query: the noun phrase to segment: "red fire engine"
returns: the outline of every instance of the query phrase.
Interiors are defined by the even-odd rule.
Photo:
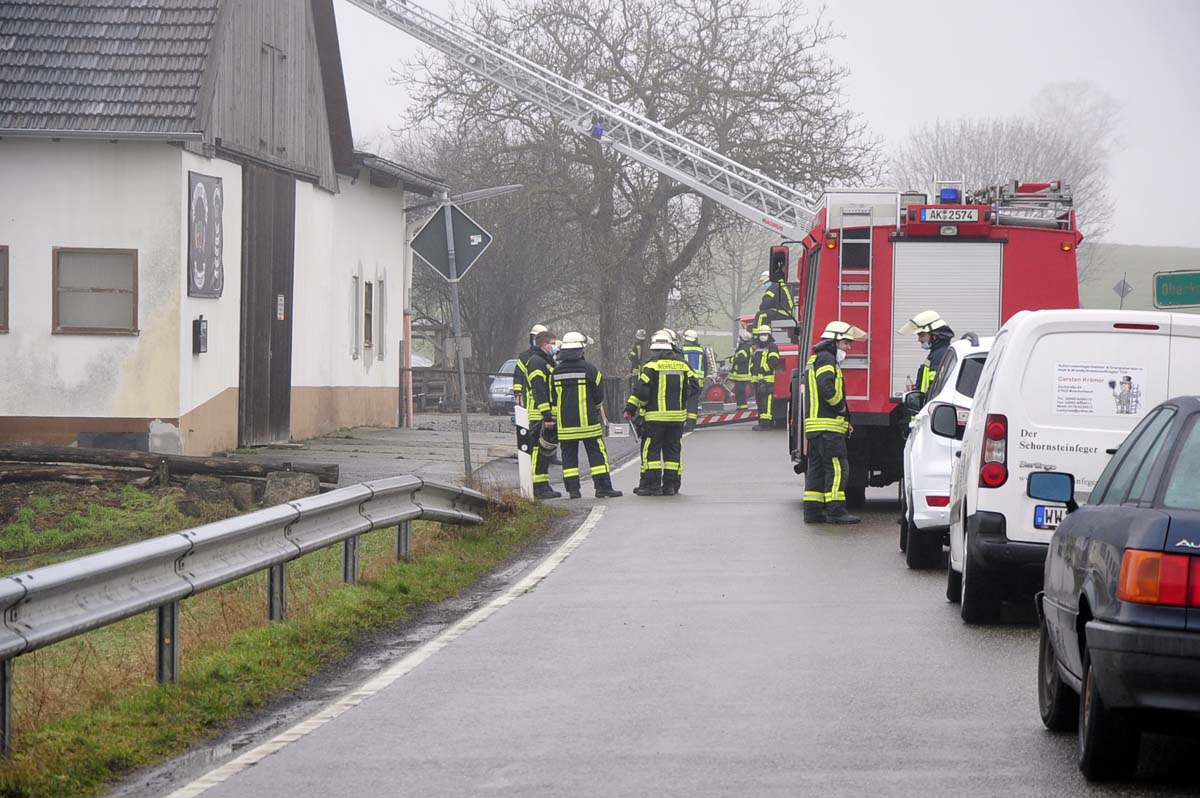
[[[924,310],[937,310],[956,333],[994,334],[1003,322],[1020,310],[1078,307],[1076,249],[1081,241],[1068,187],[1059,182],[1016,183],[964,196],[960,184],[939,184],[935,203],[922,194],[860,189],[827,190],[790,276],[797,300],[797,340],[804,343],[803,360],[829,320],[841,319],[868,332],[867,341],[857,343],[842,365],[854,433],[849,442],[848,504],[861,504],[867,486],[887,486],[901,478],[903,442],[909,416],[901,403],[926,355],[913,338],[896,332],[911,317]],[[776,401],[786,401],[802,392],[800,346],[781,346],[792,379],[777,381]],[[800,463],[803,446],[801,401],[788,414],[789,442],[794,462]]]

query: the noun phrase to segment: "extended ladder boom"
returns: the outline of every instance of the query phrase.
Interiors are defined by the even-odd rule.
[[[593,136],[646,166],[668,176],[754,222],[790,239],[802,239],[812,224],[814,201],[804,194],[622,107],[476,34],[468,28],[404,0],[348,0],[363,10],[443,52],[458,64],[548,111],[577,133]]]

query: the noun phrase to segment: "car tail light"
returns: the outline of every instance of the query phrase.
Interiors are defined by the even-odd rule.
[[[1161,552],[1127,549],[1124,554],[1121,567],[1119,583],[1119,598],[1124,601],[1139,603],[1185,606],[1189,603],[1189,598],[1197,598],[1195,589],[1188,595],[1189,571],[1200,576],[1200,570],[1187,555],[1166,554]],[[1192,606],[1200,606],[1199,602]]]
[[[1200,557],[1191,557],[1189,576],[1188,605],[1192,607],[1200,607]]]
[[[1006,483],[1008,475],[1007,464],[1007,420],[1005,416],[996,414],[989,414],[984,425],[984,438],[982,462],[979,479],[981,487],[998,488]]]
[[[1114,323],[1113,326],[1115,329],[1134,330],[1159,330],[1160,326],[1156,324],[1130,323]]]
[[[949,504],[949,496],[926,495],[926,504],[931,507],[947,507]]]

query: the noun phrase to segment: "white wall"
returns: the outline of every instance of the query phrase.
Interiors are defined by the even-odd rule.
[[[341,193],[334,196],[306,183],[297,183],[292,385],[296,386],[373,387],[397,387],[403,320],[405,272],[409,260],[401,191],[370,186],[366,170],[354,184],[346,176],[339,176]],[[375,327],[373,348],[362,347],[362,285],[369,280],[375,287]],[[358,358],[354,358],[353,312],[358,315]],[[359,277],[360,300],[352,302],[354,275]],[[378,359],[381,344],[384,358]]]
[[[223,210],[223,246],[224,286],[221,298],[188,297],[187,271],[182,265],[187,263],[189,233],[186,222],[179,226],[178,257],[181,265],[177,275],[177,288],[180,298],[180,330],[178,356],[181,363],[179,389],[181,417],[228,389],[239,388],[241,275],[242,257],[242,169],[240,165],[219,159],[207,159],[184,150],[178,179],[182,190],[180,202],[186,205],[190,171],[222,178]],[[192,321],[201,315],[208,321],[208,352],[200,355],[192,355]]]
[[[0,244],[9,246],[10,332],[0,336],[0,416],[88,416],[142,418],[176,418],[179,413],[179,298],[183,266],[179,240],[183,202],[180,184],[180,149],[163,143],[128,143],[3,139],[0,148]],[[138,335],[52,335],[52,250],[54,246],[138,249]]]

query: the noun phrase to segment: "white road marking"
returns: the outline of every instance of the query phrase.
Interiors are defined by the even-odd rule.
[[[503,593],[459,621],[353,691],[296,725],[170,794],[167,798],[192,798],[225,781],[320,727],[379,692],[429,659],[435,654],[523,594],[531,590],[577,549],[587,538],[605,513],[605,506],[596,506],[572,535],[525,577]]]

